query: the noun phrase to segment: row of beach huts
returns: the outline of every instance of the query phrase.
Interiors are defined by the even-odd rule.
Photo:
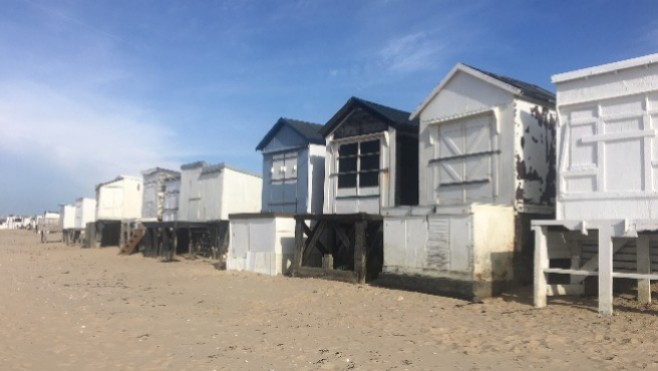
[[[541,87],[458,63],[412,113],[352,97],[323,125],[280,117],[255,148],[262,153],[262,173],[254,174],[225,164],[189,163],[175,171],[156,167],[143,172],[141,177],[124,176],[96,185],[96,199],[82,198],[62,207],[59,224],[65,241],[90,247],[119,245],[122,252],[172,258],[176,254],[204,255],[218,260],[226,269],[365,282],[478,298],[494,295],[514,284],[534,284],[535,306],[544,306],[548,295],[583,294],[588,275],[598,284],[600,313],[612,314],[613,278],[637,280],[638,298],[643,302],[651,302],[650,281],[658,278],[658,222],[658,140],[658,54],[552,76],[558,97]]]

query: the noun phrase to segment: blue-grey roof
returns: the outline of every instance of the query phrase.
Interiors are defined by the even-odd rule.
[[[544,102],[554,105],[556,104],[555,94],[545,89],[533,84],[518,80],[505,76],[492,73],[469,65],[466,65],[469,67],[507,84],[518,88],[523,96]]]
[[[362,99],[357,97],[351,97],[343,106],[324,126],[321,131],[321,135],[325,136],[332,132],[355,107],[360,107],[380,118],[389,125],[393,126],[397,128],[402,127],[417,127],[419,124],[419,119],[409,120],[410,112],[400,110]]]
[[[272,140],[280,129],[284,126],[288,126],[304,138],[309,143],[325,145],[325,140],[323,136],[320,132],[322,125],[309,122],[281,117],[276,123],[259,143],[256,148],[256,150],[261,150],[266,147],[268,143]]]

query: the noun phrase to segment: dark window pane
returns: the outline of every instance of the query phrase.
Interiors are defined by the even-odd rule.
[[[370,172],[368,173],[363,173],[359,174],[360,178],[359,177],[360,182],[359,186],[360,188],[369,187],[374,187],[379,185],[379,173],[377,172]]]
[[[356,186],[356,180],[357,174],[346,174],[342,175],[338,175],[338,188],[355,188]]]
[[[357,143],[354,143],[350,144],[344,144],[339,147],[339,157],[346,156],[356,155],[357,153],[357,147],[358,149]]]
[[[360,145],[360,152],[361,154],[374,153],[379,153],[380,149],[379,140],[371,140],[373,141],[361,142]]]
[[[379,168],[379,156],[380,155],[376,154],[374,155],[370,155],[361,157],[361,162],[360,171],[369,170],[378,170]]]
[[[357,160],[356,156],[351,158],[339,158],[339,173],[352,172],[357,170]]]

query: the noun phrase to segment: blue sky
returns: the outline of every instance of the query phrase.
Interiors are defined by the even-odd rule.
[[[481,1],[322,0],[270,1],[67,0],[0,0],[0,215],[11,213],[39,213],[82,196],[94,196],[94,185],[120,174],[139,175],[142,170],[157,166],[174,168],[191,161],[223,162],[259,172],[261,157],[253,148],[280,116],[324,124],[352,95],[411,112],[458,61],[553,89],[549,78],[553,74],[658,52],[658,1],[533,1],[529,0]]]

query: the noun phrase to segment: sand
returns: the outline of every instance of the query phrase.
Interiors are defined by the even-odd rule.
[[[207,260],[178,258],[176,262],[165,263],[138,255],[120,256],[117,248],[83,249],[58,243],[40,244],[35,234],[25,231],[0,231],[0,370],[351,370],[411,370],[606,369],[658,369],[658,306],[639,307],[631,300],[616,298],[616,316],[604,318],[597,315],[595,300],[550,300],[548,308],[534,309],[528,302],[528,292],[491,299],[479,304],[438,296],[320,280],[262,276],[253,273],[218,271]]]

